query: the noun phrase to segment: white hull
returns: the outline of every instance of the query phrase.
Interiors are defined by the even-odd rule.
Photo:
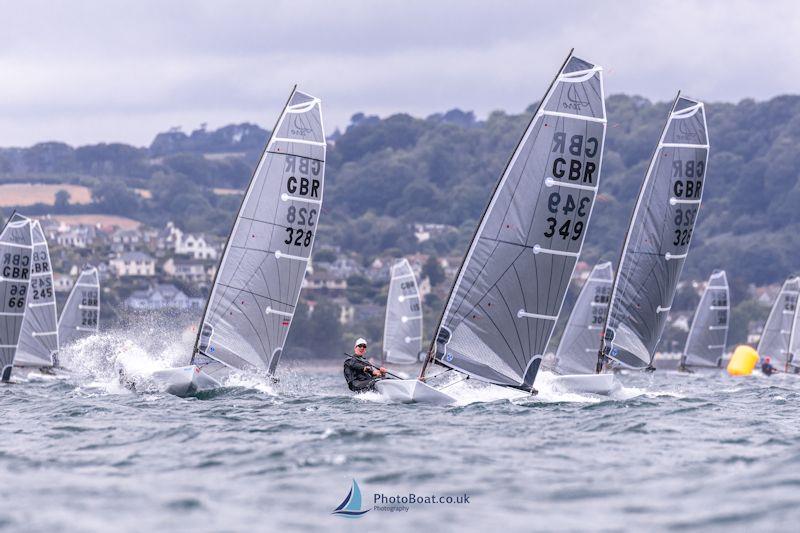
[[[172,394],[179,397],[186,397],[200,392],[212,390],[222,386],[217,380],[205,373],[198,366],[192,365],[183,367],[171,368],[156,371],[152,374],[151,379],[159,390]]]
[[[587,393],[603,395],[608,395],[622,387],[615,374],[607,373],[601,374],[571,375],[557,375],[552,377],[552,385],[564,391],[579,393]]]
[[[447,404],[456,403],[455,398],[417,379],[386,379],[377,382],[375,385],[376,390],[382,395],[392,401],[403,403],[414,403]]]

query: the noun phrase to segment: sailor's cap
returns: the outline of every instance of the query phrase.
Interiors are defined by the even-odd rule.
[[[363,338],[359,338],[355,341],[354,346],[355,347],[356,347],[361,344],[367,345],[367,341]]]

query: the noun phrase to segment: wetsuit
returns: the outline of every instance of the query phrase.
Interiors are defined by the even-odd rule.
[[[761,370],[764,375],[771,376],[774,372],[775,374],[776,370],[774,366],[769,363],[765,362],[761,364]]]
[[[358,392],[373,390],[375,382],[381,378],[372,377],[371,370],[376,368],[362,357],[352,356],[344,361],[343,373],[349,388],[351,391]],[[371,371],[364,371],[367,367]]]

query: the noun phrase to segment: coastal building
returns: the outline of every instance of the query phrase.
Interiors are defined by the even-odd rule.
[[[148,254],[141,252],[125,252],[110,260],[109,265],[118,277],[140,276],[149,277],[155,276],[155,259]]]
[[[189,296],[172,284],[155,284],[146,289],[134,291],[125,301],[125,305],[130,308],[136,310],[179,310],[202,309],[204,303],[204,299]]]

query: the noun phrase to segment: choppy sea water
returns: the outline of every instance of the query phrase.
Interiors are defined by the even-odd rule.
[[[447,407],[388,404],[375,394],[355,398],[345,387],[339,367],[287,365],[277,386],[254,381],[199,398],[182,399],[155,392],[133,393],[118,386],[106,361],[109,347],[90,346],[98,355],[91,365],[71,359],[77,371],[66,379],[38,379],[0,387],[0,491],[0,528],[11,531],[423,531],[663,530],[668,529],[745,530],[792,530],[800,518],[800,426],[798,414],[800,378],[731,378],[718,373],[683,376],[668,372],[623,376],[627,389],[614,399],[558,393],[543,384],[540,396],[469,403]],[[405,505],[409,510],[374,509],[374,496],[469,496],[469,503]],[[330,514],[349,492],[353,479],[362,491],[362,509],[372,509],[356,520]],[[138,352],[125,355],[159,365],[167,359]]]

